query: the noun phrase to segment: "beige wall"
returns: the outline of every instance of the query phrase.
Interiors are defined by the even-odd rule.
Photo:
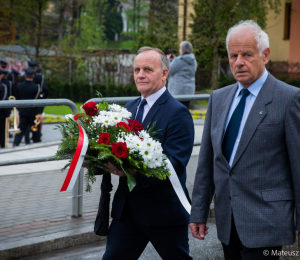
[[[289,62],[293,63],[298,62],[300,63],[300,0],[293,0],[292,3],[292,8],[291,21],[290,40],[290,49]]]
[[[178,19],[178,42],[180,43],[183,39],[183,29],[184,11],[184,0],[179,0],[179,4]],[[188,25],[192,23],[192,19],[190,17],[191,13],[194,13],[193,5],[192,4],[193,0],[187,0],[187,12],[186,31],[186,40],[188,40],[188,38],[191,33],[191,29]]]
[[[267,22],[266,31],[269,37],[270,41],[270,47],[271,51],[270,60],[275,61],[288,61],[289,59],[290,44],[290,40],[283,40],[284,34],[284,28],[285,4],[286,0],[281,0],[280,14],[276,14],[272,11],[269,12],[267,16]],[[181,42],[183,38],[183,26],[184,8],[183,3],[184,5],[184,0],[179,0],[178,35],[178,41]],[[190,18],[190,14],[195,12],[192,4],[193,0],[187,0],[188,5],[187,8],[187,22],[186,35],[188,41],[188,36],[191,32],[191,30],[188,25],[188,24],[192,23],[192,19]],[[300,0],[292,0],[295,1],[300,1]]]
[[[285,4],[286,0],[281,0],[281,10],[279,14],[276,14],[272,11],[269,12],[267,16],[267,20],[266,33],[269,35],[271,53],[270,58],[271,61],[288,61],[289,59],[289,53],[290,45],[289,40],[283,40],[284,36],[284,26]]]

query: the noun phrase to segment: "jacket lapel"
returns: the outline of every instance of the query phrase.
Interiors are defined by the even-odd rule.
[[[170,94],[168,90],[166,90],[158,99],[153,105],[147,114],[142,124],[142,125],[145,130],[150,123],[153,124],[152,120],[157,113],[161,108],[161,105],[166,102],[166,101],[170,96]]]
[[[232,168],[233,168],[243,153],[250,141],[256,129],[263,119],[267,114],[266,105],[272,102],[272,95],[274,87],[276,83],[275,79],[270,73],[267,79],[259,93],[248,116],[247,120],[245,124],[241,138],[235,157],[233,161]]]
[[[127,110],[132,113],[131,119],[135,119],[136,111],[137,113],[137,108],[141,100],[141,98],[137,98],[130,107],[126,107]]]
[[[227,161],[222,152],[222,142],[225,125],[228,114],[234,97],[236,92],[238,88],[238,84],[234,84],[230,92],[225,98],[223,104],[220,108],[218,118],[218,133],[217,140],[219,152],[224,163],[229,166],[228,162]]]

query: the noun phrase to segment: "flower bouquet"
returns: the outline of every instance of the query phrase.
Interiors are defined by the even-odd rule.
[[[138,121],[130,119],[131,114],[127,109],[115,104],[110,105],[104,101],[98,104],[95,102],[88,102],[81,107],[81,112],[73,117],[73,115],[66,115],[66,123],[58,126],[63,138],[55,157],[59,160],[73,158],[77,145],[79,137],[79,132],[78,123],[84,129],[88,139],[88,146],[87,151],[84,157],[90,167],[85,177],[86,183],[86,191],[91,192],[91,184],[96,180],[95,175],[96,171],[100,171],[104,172],[106,168],[104,164],[110,162],[127,175],[127,182],[130,192],[136,185],[135,179],[129,170],[135,171],[148,177],[155,177],[163,181],[169,174],[169,170],[167,167],[167,156],[163,154],[163,150],[160,142],[156,140],[154,136],[159,132],[154,130],[155,124],[148,126],[145,131],[142,126]],[[64,169],[71,165],[72,159],[65,165]]]

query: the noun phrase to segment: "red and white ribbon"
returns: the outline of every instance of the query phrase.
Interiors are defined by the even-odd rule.
[[[170,169],[170,174],[169,179],[181,203],[185,209],[190,215],[191,212],[191,204],[190,204],[184,191],[178,177],[174,168],[172,164],[169,160],[167,160],[169,171]]]
[[[64,182],[60,191],[60,192],[70,190],[72,190],[79,174],[88,146],[89,142],[88,137],[84,129],[79,123],[75,121],[78,125],[79,129],[79,137],[75,153],[68,172]]]

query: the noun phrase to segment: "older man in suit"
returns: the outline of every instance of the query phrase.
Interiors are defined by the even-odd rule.
[[[132,172],[136,180],[136,186],[130,193],[127,184],[127,178],[124,172],[119,170],[110,163],[106,165],[109,172],[120,176],[119,185],[114,197],[112,209],[112,221],[108,233],[106,251],[102,259],[107,260],[125,259],[132,260],[138,259],[148,243],[150,241],[163,260],[177,260],[192,259],[189,255],[188,232],[189,214],[184,208],[176,194],[169,179],[163,181],[152,177],[148,178],[138,173]],[[186,187],[186,166],[190,158],[193,146],[194,134],[194,127],[191,115],[187,108],[171,96],[165,86],[168,73],[169,64],[166,55],[158,48],[144,47],[139,50],[134,62],[134,77],[136,85],[141,97],[124,105],[132,114],[132,118],[138,120],[145,129],[150,124],[156,123],[156,129],[161,131],[156,137],[161,143],[164,151],[174,168],[184,191],[183,196],[189,197]]]
[[[193,193],[192,208],[190,226],[194,237],[203,240],[208,231],[206,225],[210,204],[214,194],[216,220],[218,237],[222,244],[226,260],[251,259],[278,259],[277,252],[285,245],[294,244],[296,231],[300,231],[300,162],[299,158],[300,150],[300,90],[275,79],[266,69],[264,65],[268,63],[270,52],[268,35],[254,21],[242,21],[229,30],[226,40],[230,66],[237,83],[212,92],[208,106]],[[294,221],[294,211],[296,218],[296,227]]]

